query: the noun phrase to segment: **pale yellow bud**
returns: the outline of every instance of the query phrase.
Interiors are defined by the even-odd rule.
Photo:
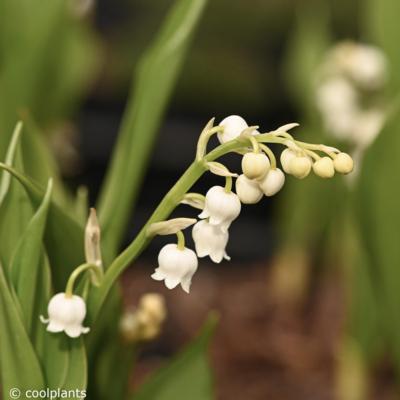
[[[340,173],[344,174],[348,174],[352,171],[354,167],[354,163],[353,160],[349,154],[341,152],[343,153],[338,153],[333,162],[335,170]]]
[[[334,176],[335,170],[333,162],[331,158],[326,156],[327,157],[323,157],[315,162],[314,162],[313,166],[313,170],[316,175],[322,178],[331,178]]]
[[[250,179],[261,179],[266,175],[269,170],[270,166],[270,162],[268,157],[263,153],[258,153],[252,152],[244,155],[242,159],[242,169],[245,176]]]
[[[98,267],[102,267],[102,261],[100,243],[101,235],[100,226],[97,217],[95,208],[91,208],[89,216],[85,230],[85,257],[87,263],[97,265]]]
[[[308,176],[311,170],[312,164],[310,158],[306,156],[295,156],[290,162],[289,167],[290,173],[294,176],[299,179],[303,179]]]
[[[296,156],[295,152],[291,149],[287,148],[281,154],[280,159],[282,167],[285,172],[289,174],[291,173],[290,168],[291,161],[296,157]]]

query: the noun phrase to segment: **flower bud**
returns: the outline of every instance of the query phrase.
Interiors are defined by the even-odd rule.
[[[275,169],[271,169],[268,173],[259,183],[259,185],[264,194],[269,197],[274,195],[281,190],[284,184],[285,180],[285,176],[281,169],[277,168]]]
[[[351,157],[351,156],[346,153],[340,152],[342,153],[337,154],[333,162],[335,170],[340,173],[344,174],[348,174],[352,171],[354,167],[354,163],[352,158]]]
[[[331,158],[326,156],[325,156],[314,162],[313,166],[313,170],[316,175],[322,178],[332,178],[334,175],[335,171],[333,162]]]
[[[95,209],[91,208],[88,220],[86,225],[85,232],[85,242],[84,240],[85,248],[85,253],[86,263],[93,264],[101,268],[102,268],[102,262],[100,242],[101,236],[101,232]]]
[[[244,204],[253,204],[257,203],[262,199],[263,193],[258,183],[255,181],[248,178],[242,174],[236,180],[236,192],[240,200]]]
[[[242,159],[242,170],[245,176],[250,179],[260,179],[264,177],[267,173],[270,167],[270,161],[268,157],[263,153],[258,153],[252,152],[244,155]]]
[[[287,148],[281,154],[280,159],[282,167],[285,172],[291,174],[290,167],[291,162],[296,156],[295,152],[291,149]]]
[[[182,251],[176,244],[168,244],[162,248],[159,254],[158,259],[159,266],[151,276],[155,280],[160,281],[164,280],[167,288],[172,289],[181,284],[182,289],[189,294],[191,284],[191,280],[198,267],[198,260],[195,252],[185,247]]]
[[[242,117],[235,115],[231,115],[222,120],[218,125],[224,128],[223,132],[218,132],[218,138],[221,144],[225,143],[236,138],[240,135],[242,131],[249,127],[246,122]]]
[[[311,170],[312,164],[312,163],[309,157],[305,156],[295,156],[290,162],[289,170],[292,175],[299,179],[302,179],[308,176]]]
[[[48,324],[47,331],[56,333],[64,331],[69,337],[74,338],[79,337],[81,334],[89,333],[89,328],[83,327],[83,321],[86,315],[86,304],[82,297],[76,295],[68,296],[64,293],[57,293],[50,301],[48,307],[48,320],[40,316],[41,322]]]

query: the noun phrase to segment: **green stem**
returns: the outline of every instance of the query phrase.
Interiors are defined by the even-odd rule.
[[[102,270],[97,266],[93,264],[86,263],[77,267],[71,274],[69,278],[66,286],[65,293],[66,297],[71,297],[73,296],[73,292],[76,279],[78,278],[80,274],[88,270],[90,270],[94,271],[97,277],[99,285],[103,275]]]
[[[249,139],[253,148],[254,153],[259,153],[260,151],[260,146],[258,142],[254,136],[250,136]]]
[[[92,288],[88,301],[88,318],[92,321],[96,318],[111,288],[121,274],[141,253],[144,250],[151,240],[146,233],[149,225],[166,219],[180,202],[184,195],[207,170],[206,163],[217,159],[230,152],[238,150],[246,146],[249,139],[238,138],[219,146],[206,155],[203,160],[197,160],[192,163],[186,171],[166,195],[133,241],[112,263],[106,271],[101,283],[99,287]],[[254,136],[258,142],[282,144],[287,140],[277,137],[270,133],[266,133]]]
[[[232,187],[233,181],[231,176],[228,176],[224,179],[226,179],[225,184],[225,185],[224,189],[226,193],[231,193],[232,189]]]
[[[267,154],[270,160],[271,164],[271,169],[276,169],[276,159],[274,154],[271,149],[267,146],[263,144],[260,144],[261,149]]]
[[[179,250],[184,250],[185,248],[185,239],[184,235],[182,231],[178,231],[176,234],[177,238],[177,246]]]

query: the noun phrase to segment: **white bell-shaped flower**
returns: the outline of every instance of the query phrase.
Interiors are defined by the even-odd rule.
[[[218,125],[224,128],[223,132],[218,132],[218,138],[221,144],[225,143],[236,138],[240,135],[242,131],[249,127],[245,120],[241,117],[237,115],[231,115],[222,120]]]
[[[236,185],[236,192],[240,200],[244,204],[255,204],[259,202],[263,196],[263,193],[257,181],[248,178],[243,174],[236,179],[235,187]]]
[[[230,261],[230,257],[226,253],[225,249],[229,238],[229,233],[222,231],[220,227],[215,225],[210,224],[208,220],[202,220],[195,224],[192,231],[192,234],[195,245],[196,251],[198,257],[204,257],[209,256],[213,262],[220,263],[224,258]]]
[[[82,326],[86,315],[86,304],[82,297],[76,295],[68,296],[63,292],[53,296],[48,305],[48,319],[46,319],[41,316],[40,318],[42,322],[47,324],[47,331],[56,333],[64,331],[69,337],[74,338],[78,337],[82,334],[88,333],[90,329]]]
[[[281,169],[275,168],[276,169],[271,169],[268,173],[259,183],[260,188],[266,196],[270,197],[274,195],[281,190],[285,182],[285,176]]]
[[[164,280],[165,284],[168,289],[172,289],[181,284],[182,289],[189,294],[192,278],[198,267],[198,260],[196,254],[193,250],[187,248],[179,249],[176,244],[166,244],[161,250],[158,257],[158,262],[159,266],[151,276],[155,280],[160,281]]]
[[[227,192],[222,186],[214,186],[208,190],[205,200],[205,207],[203,211],[198,217],[204,219],[209,218],[210,225],[219,225],[222,231],[226,232],[233,220],[239,216],[241,209],[241,203],[239,198],[234,192]]]

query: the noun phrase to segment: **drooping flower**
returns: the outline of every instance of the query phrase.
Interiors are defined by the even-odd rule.
[[[296,157],[296,153],[291,149],[287,148],[284,150],[283,150],[280,156],[280,159],[283,170],[287,173],[289,174],[292,172],[290,171],[291,161]]]
[[[270,197],[274,195],[281,190],[285,182],[285,176],[281,169],[275,168],[276,169],[271,169],[268,173],[259,183],[260,188],[266,196]]]
[[[223,132],[218,132],[218,138],[221,144],[225,143],[238,137],[242,132],[244,130],[249,126],[243,118],[237,115],[231,115],[222,120],[218,125],[224,128]]]
[[[234,192],[227,192],[222,186],[214,186],[207,191],[205,202],[205,207],[203,211],[199,216],[199,218],[204,219],[209,218],[210,225],[219,225],[223,232],[227,232],[228,229],[233,220],[239,216],[241,209],[241,203],[239,198]]]
[[[198,267],[198,260],[195,252],[192,250],[185,247],[181,249],[175,244],[166,244],[161,250],[158,257],[158,267],[151,276],[155,280],[160,281],[164,280],[165,284],[168,289],[172,289],[181,284],[182,289],[189,294],[192,278]]]
[[[240,200],[244,204],[254,204],[259,202],[263,196],[263,193],[257,181],[248,178],[243,174],[236,179],[236,193]]]
[[[78,337],[82,334],[85,334],[89,332],[90,328],[82,326],[86,315],[86,305],[84,299],[76,295],[69,296],[62,292],[53,296],[48,305],[48,320],[41,316],[40,318],[43,323],[47,324],[47,331],[56,333],[64,331],[69,337],[74,338]]]
[[[225,250],[229,238],[229,234],[226,230],[225,232],[218,226],[210,224],[207,220],[202,220],[195,224],[192,231],[193,239],[195,243],[196,252],[199,258],[209,256],[213,262],[220,263],[224,258],[228,260],[230,259]]]

